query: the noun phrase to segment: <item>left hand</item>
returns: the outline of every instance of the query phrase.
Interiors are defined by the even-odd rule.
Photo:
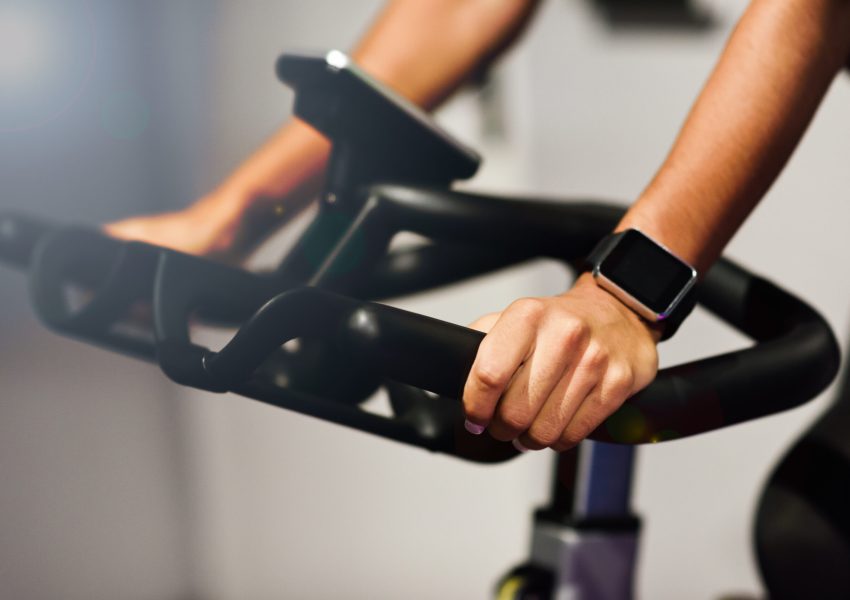
[[[471,326],[488,333],[482,342],[464,389],[464,406],[467,417],[467,429],[478,434],[486,428],[495,439],[512,442],[521,450],[538,450],[549,447],[559,452],[572,448],[585,438],[630,397],[648,385],[655,377],[658,367],[657,343],[661,333],[595,283],[588,273],[581,275],[570,292],[554,297],[520,299],[501,312],[483,317]]]
[[[210,195],[181,210],[159,214],[127,218],[104,226],[104,231],[109,235],[118,239],[139,241],[232,264],[241,264],[256,246],[265,238],[249,226],[250,221],[241,206],[249,204],[228,191],[220,191]],[[269,215],[265,221],[273,223],[277,220]]]

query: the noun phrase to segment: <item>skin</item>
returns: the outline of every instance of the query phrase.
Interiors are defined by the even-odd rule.
[[[798,143],[834,77],[850,54],[850,0],[753,0],[739,22],[663,165],[616,229],[638,228],[703,272],[708,269],[778,175]],[[485,431],[524,450],[550,448],[561,451],[575,446],[631,396],[649,384],[657,373],[659,328],[642,319],[583,274],[569,291],[555,297],[519,299],[500,313],[485,316],[472,325],[486,333],[463,393],[468,429],[475,434]],[[328,150],[327,141],[296,120],[275,135],[213,193],[186,210],[166,215],[133,219],[106,227],[116,237],[139,239],[196,253],[238,261],[255,244],[313,197],[319,188]],[[477,70],[489,63],[519,35],[538,3],[519,0],[396,0],[387,6],[353,55],[367,71],[425,108],[433,108]]]
[[[105,226],[107,233],[119,238],[140,240],[233,263],[239,263],[270,235],[306,207],[320,192],[331,145],[323,136],[298,119],[293,119],[258,149],[211,193],[186,209],[165,214],[132,218]],[[534,13],[539,0],[393,0],[387,4],[351,55],[363,69],[411,101],[428,110],[435,108],[477,72],[484,68],[516,40]]]
[[[850,54],[850,3],[846,0],[756,0],[751,3],[730,38],[715,69],[693,107],[670,153],[650,184],[616,229],[638,228],[705,273],[777,177],[805,131],[830,84]],[[464,403],[473,431],[485,426],[499,440],[514,440],[519,449],[568,449],[587,436],[626,400],[651,382],[657,371],[656,335],[651,326],[618,307],[585,275],[564,295],[552,298],[518,301],[499,314],[483,318],[474,325],[488,332],[465,388]]]

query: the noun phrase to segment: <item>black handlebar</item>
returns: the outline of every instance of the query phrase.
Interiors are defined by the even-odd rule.
[[[818,393],[833,379],[838,367],[838,349],[830,330],[821,317],[798,299],[727,261],[720,262],[704,281],[701,301],[716,314],[759,342],[753,347],[662,370],[650,386],[631,400],[590,437],[597,440],[632,444],[654,442],[685,437],[751,420],[795,407]],[[248,379],[277,348],[290,339],[318,336],[366,364],[377,365],[382,376],[458,400],[483,335],[479,332],[388,306],[341,297],[311,287],[286,292],[264,306],[219,353],[206,351],[193,376],[180,376],[187,384],[214,389],[232,389]]]
[[[181,383],[214,391],[232,390],[257,399],[423,447],[458,454],[457,418],[446,420],[437,428],[431,420],[427,431],[416,430],[403,420],[367,422],[358,408],[343,404],[317,406],[274,383],[275,364],[282,344],[297,338],[318,338],[368,372],[449,398],[458,399],[483,335],[466,328],[380,304],[356,300],[315,288],[296,289],[283,293],[264,305],[218,353],[189,343],[187,317],[193,306],[188,293],[180,294],[180,284],[193,269],[185,261],[198,260],[175,255],[164,258],[159,271],[155,306],[161,365],[169,376]],[[662,370],[651,386],[631,399],[592,435],[592,439],[631,444],[655,442],[685,437],[766,416],[802,404],[824,389],[838,371],[839,351],[832,332],[822,317],[799,299],[724,259],[708,273],[700,289],[700,304],[757,342],[753,347]],[[609,207],[560,204],[561,228],[608,231],[622,210]],[[218,285],[206,290],[206,298],[227,297],[232,289],[250,290],[250,280],[229,280],[223,273]],[[502,209],[504,219],[517,223],[505,200],[491,199],[490,215]],[[534,203],[515,203],[513,211],[534,214]],[[580,254],[595,237],[577,243],[572,250]]]
[[[410,444],[481,461],[499,461],[515,454],[512,446],[465,434],[458,399],[483,335],[467,328],[337,293],[373,298],[425,289],[538,256],[550,256],[570,263],[584,257],[617,222],[623,209],[604,205],[496,198],[448,191],[451,182],[473,175],[480,157],[431,123],[422,112],[380,86],[338,52],[323,57],[285,56],[277,64],[278,76],[296,89],[296,113],[332,138],[333,146],[324,198],[318,216],[273,275],[262,276],[145,244],[118,242],[95,230],[63,229],[24,216],[0,216],[0,259],[31,270],[31,293],[36,312],[54,329],[158,364],[179,383],[216,391],[229,391]],[[667,369],[593,433],[593,439],[634,444],[684,437],[750,420],[799,405],[822,391],[838,370],[838,347],[828,325],[814,310],[787,292],[723,259],[705,276],[700,303],[757,342],[753,347]],[[189,326],[197,313],[208,321],[243,324],[220,353],[192,343]],[[390,388],[394,419],[368,413],[355,406],[382,382]],[[388,252],[392,236],[401,231],[417,232],[433,241],[429,247]],[[133,332],[132,311],[137,304],[146,303],[155,322]],[[282,351],[281,344],[297,338],[319,340],[300,354]],[[68,285],[83,289],[81,307],[68,300]],[[316,287],[291,289],[307,282]]]
[[[37,244],[18,235],[12,258],[30,256],[32,298],[39,315],[52,327],[103,346],[149,360],[156,358],[167,375],[180,383],[214,391],[230,391],[406,443],[479,460],[500,460],[513,454],[488,442],[470,441],[462,431],[459,406],[444,399],[458,399],[483,334],[456,325],[379,304],[349,298],[315,288],[296,288],[272,298],[281,289],[277,280],[144,244],[119,242],[94,231],[73,228],[56,231],[46,226],[29,228],[44,238]],[[753,347],[662,370],[651,386],[630,400],[593,435],[593,439],[633,444],[685,437],[751,420],[797,406],[816,395],[830,382],[838,369],[838,348],[831,331],[820,315],[793,295],[723,259],[707,275],[700,289],[700,304],[756,341]],[[461,219],[448,229],[463,230],[480,245],[487,242],[476,229],[474,213],[487,210],[486,234],[500,239],[503,224],[530,229],[536,253],[545,253],[548,240],[557,235],[572,254],[581,255],[596,238],[611,227],[622,210],[608,206],[521,202],[423,190],[420,196],[411,188],[393,199],[392,215],[416,212],[412,206],[425,201],[433,216],[419,220],[437,232],[449,219]],[[441,398],[427,397],[409,387],[405,393],[417,410],[392,420],[366,413],[351,404],[310,394],[296,380],[319,376],[328,368],[323,354],[311,363],[297,363],[280,349],[281,344],[296,338],[319,339],[361,377],[351,379],[361,395],[386,379],[438,394]],[[198,311],[245,323],[230,342],[218,353],[191,343],[189,332],[191,319]],[[139,340],[115,328],[115,323],[136,301],[152,299],[154,326],[153,334]],[[403,269],[379,268],[393,260],[376,263],[383,289],[414,289],[418,282]],[[82,309],[69,310],[62,287],[69,280],[94,291]],[[440,256],[440,241],[419,251]],[[500,264],[482,260],[486,271]],[[444,257],[461,256],[454,249]],[[283,373],[289,385],[279,384]]]
[[[58,230],[30,219],[7,229],[18,233],[0,240],[10,262],[30,264],[32,301],[43,320],[54,328],[102,346],[148,360],[156,358],[165,372],[180,383],[215,391],[230,391],[411,444],[479,460],[500,460],[513,454],[488,442],[470,441],[462,431],[459,406],[444,399],[458,398],[483,335],[466,328],[375,303],[357,300],[314,288],[295,289],[279,295],[281,281],[144,244],[118,242],[95,231],[73,228]],[[593,439],[633,444],[684,437],[736,424],[792,408],[813,397],[829,383],[838,369],[838,348],[831,331],[820,315],[789,293],[723,259],[707,275],[700,289],[700,304],[756,341],[754,347],[663,370],[649,388],[631,399],[594,434]],[[377,188],[389,208],[371,211],[388,227],[415,229],[404,221],[415,218],[423,233],[439,238],[439,231],[461,232],[481,247],[502,240],[512,226],[526,232],[527,244],[518,243],[517,256],[552,254],[559,238],[570,255],[582,256],[622,213],[611,206],[517,201],[411,188]],[[326,397],[300,382],[321,377],[329,370],[326,352],[301,363],[279,350],[282,344],[295,338],[319,338],[348,372],[356,374],[341,384],[358,388],[349,394],[355,401],[386,379],[438,394],[442,399],[427,397],[409,388],[402,392],[417,410],[389,419],[365,413],[351,403]],[[190,319],[200,311],[209,317],[245,323],[231,341],[217,354],[192,343],[189,337]],[[364,275],[361,288],[408,289],[426,286],[430,281],[413,278],[390,259],[364,265],[379,274],[376,286]],[[152,300],[155,327],[145,336],[132,336],[115,326],[135,302]],[[69,280],[92,291],[83,308],[70,309],[63,287]],[[463,255],[456,249],[446,252],[439,239],[419,251],[448,260]],[[482,270],[490,270],[502,263],[484,260],[480,253]],[[469,275],[474,263],[462,270]]]
[[[0,260],[20,269],[28,269],[37,245],[47,234],[56,229],[55,225],[45,220],[23,214],[9,212],[0,215]]]
[[[34,251],[30,269],[30,295],[35,311],[47,326],[57,331],[127,355],[153,361],[156,353],[155,341],[152,334],[134,322],[132,312],[134,308],[149,303],[159,255],[159,248],[139,242],[123,242],[109,237],[95,230],[71,227],[47,234]],[[75,290],[78,298],[76,302],[69,298],[69,290]]]

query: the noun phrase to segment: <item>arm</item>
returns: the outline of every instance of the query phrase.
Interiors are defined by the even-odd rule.
[[[757,0],[752,3],[735,30],[721,58],[689,116],[668,158],[621,225],[642,228],[663,241],[702,271],[707,270],[779,174],[799,142],[835,76],[850,55],[850,3],[845,0],[805,0],[785,1]]]
[[[638,227],[704,272],[709,268],[781,171],[802,136],[832,80],[850,54],[850,3],[846,0],[753,0],[733,33],[715,69],[692,110],[672,150],[653,180],[617,228]],[[579,278],[571,291],[557,298],[519,300],[502,313],[483,318],[476,326],[488,331],[464,391],[469,431],[480,432],[485,425],[497,439],[512,440],[522,449],[568,449],[583,439],[628,398],[650,383],[658,369],[656,346],[660,333],[600,288],[587,273]]]
[[[329,142],[303,122],[293,119],[256,151],[212,193],[183,211],[156,216],[131,219],[107,226],[107,232],[118,237],[137,239],[190,252],[238,260],[314,198],[319,191],[329,151]],[[473,73],[494,59],[517,38],[540,0],[394,0],[387,4],[354,51],[353,56],[362,68],[426,110],[433,108],[450,95]]]

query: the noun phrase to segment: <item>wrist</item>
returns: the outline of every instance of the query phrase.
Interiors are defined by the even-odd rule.
[[[646,332],[655,344],[660,342],[664,331],[664,324],[659,322],[650,322],[639,315],[612,294],[598,285],[591,272],[585,271],[575,281],[572,290],[587,297],[603,310],[608,311],[619,319],[624,320]]]
[[[197,201],[188,209],[203,215],[212,222],[223,223],[236,223],[243,220],[254,204],[255,198],[251,193],[229,182],[225,182],[210,193]]]
[[[299,119],[294,119],[273,137],[238,170],[231,179],[230,184],[240,192],[248,210],[258,205],[277,207],[281,201],[309,193],[314,194],[319,191],[331,149],[331,143],[320,133]]]

